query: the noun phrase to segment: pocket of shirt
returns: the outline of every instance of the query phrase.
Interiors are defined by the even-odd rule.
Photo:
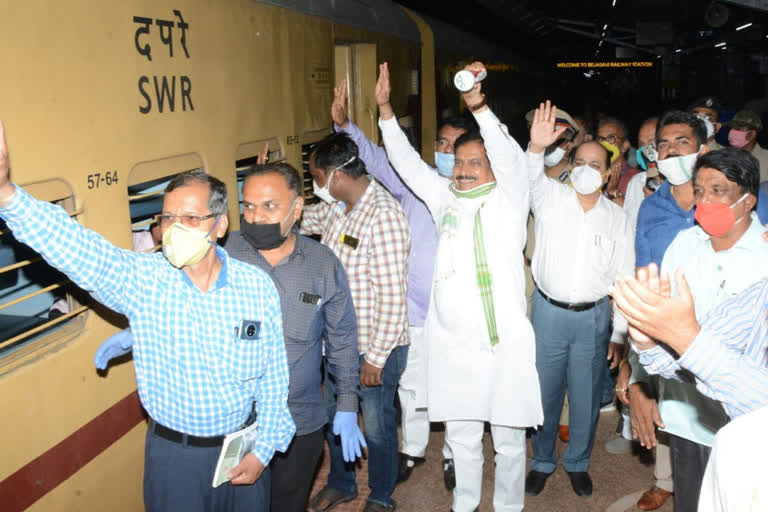
[[[233,357],[231,358],[232,370],[236,379],[241,382],[261,378],[265,372],[266,352],[265,347],[264,332],[262,331],[259,338],[254,340],[242,339],[237,333],[233,337]]]
[[[594,267],[602,271],[607,271],[612,268],[613,263],[615,260],[619,245],[616,239],[609,235],[604,233],[592,233],[589,241],[590,247],[590,259]]]

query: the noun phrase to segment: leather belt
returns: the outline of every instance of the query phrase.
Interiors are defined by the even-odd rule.
[[[191,435],[182,433],[166,427],[151,419],[150,427],[156,435],[167,440],[180,444],[184,444],[197,447],[213,447],[222,446],[225,436],[201,437]]]
[[[555,306],[567,310],[577,312],[582,312],[591,309],[600,304],[608,299],[608,295],[594,302],[578,303],[569,303],[556,300],[548,296],[539,289],[537,288],[538,291],[545,300]]]

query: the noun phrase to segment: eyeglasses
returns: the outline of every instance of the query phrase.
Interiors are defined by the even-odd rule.
[[[618,141],[622,141],[622,138],[614,134],[610,134],[612,135],[604,136],[596,136],[595,139],[598,142],[607,142],[612,145],[616,145]]]
[[[199,227],[202,222],[216,216],[217,215],[212,213],[207,215],[194,215],[190,214],[180,215],[165,215],[163,214],[155,216],[157,221],[161,226],[168,226],[174,224],[178,220],[185,226],[193,228]]]

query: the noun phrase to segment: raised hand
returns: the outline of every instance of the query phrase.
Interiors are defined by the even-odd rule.
[[[541,153],[549,146],[558,140],[564,133],[567,127],[562,127],[556,130],[556,122],[557,108],[551,105],[550,99],[545,103],[541,103],[539,107],[535,112],[530,131],[530,151],[534,153]]]
[[[379,65],[379,76],[375,88],[375,98],[383,118],[385,114],[385,109],[390,115],[392,111],[390,103],[391,87],[387,61]]]
[[[462,93],[462,96],[467,106],[472,106],[477,104],[482,101],[481,82],[476,82],[471,90]],[[476,76],[480,73],[487,70],[482,62],[477,61],[470,64],[465,65],[464,69],[471,72]]]
[[[335,124],[341,128],[345,128],[348,122],[347,107],[346,103],[347,101],[347,81],[346,78],[341,80],[338,86],[334,88],[334,99],[331,108],[331,116]]]
[[[268,162],[269,146],[269,142],[266,142],[262,151],[257,154],[257,165],[263,165],[267,163]]]

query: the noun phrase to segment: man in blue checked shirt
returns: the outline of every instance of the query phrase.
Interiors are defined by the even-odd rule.
[[[330,249],[311,239],[298,234],[293,227],[300,217],[304,203],[299,173],[288,163],[255,166],[248,173],[243,184],[243,214],[240,231],[229,234],[225,248],[233,258],[259,267],[272,278],[279,291],[290,377],[288,406],[296,426],[296,435],[286,451],[274,457],[271,466],[271,512],[304,512],[323,446],[324,427],[328,421],[325,402],[322,393],[322,360],[324,352],[328,362],[329,376],[336,384],[336,409],[331,430],[341,444],[344,460],[350,462],[361,456],[361,447],[367,447],[357,424],[359,360],[357,350],[357,322],[346,273],[341,263]],[[130,330],[115,334],[101,345],[96,356],[97,367],[104,369],[108,360],[128,352],[132,343]]]
[[[231,259],[215,242],[227,229],[225,184],[201,171],[184,172],[169,183],[159,218],[164,254],[140,254],[114,246],[98,234],[79,225],[60,208],[35,199],[9,181],[7,144],[0,122],[0,214],[16,238],[39,252],[45,259],[110,308],[128,316],[134,336],[134,362],[140,399],[151,420],[147,434],[144,476],[144,498],[147,511],[269,511],[270,474],[266,468],[276,451],[286,451],[296,429],[287,408],[288,370],[278,294],[269,276],[252,266]],[[224,436],[245,426],[252,411],[258,415],[259,434],[250,453],[229,474],[230,482],[213,489],[211,482]]]

